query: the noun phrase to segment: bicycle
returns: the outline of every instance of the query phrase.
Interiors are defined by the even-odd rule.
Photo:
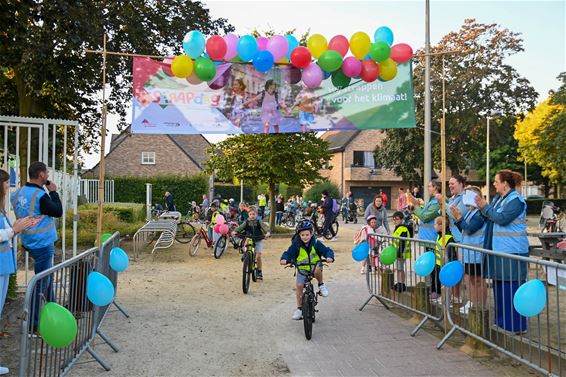
[[[242,285],[243,293],[247,294],[249,290],[250,278],[253,282],[257,282],[257,275],[256,256],[255,245],[256,241],[260,239],[259,237],[255,237],[241,233],[238,233],[238,236],[241,237],[240,250],[242,257],[243,266]]]
[[[185,244],[190,242],[196,233],[194,226],[190,222],[190,220],[182,219],[177,222],[177,230],[175,236],[175,240],[180,243]]]
[[[202,239],[206,242],[207,247],[212,247],[214,241],[208,237],[208,233],[207,231],[209,224],[208,222],[203,222],[200,228],[193,237],[190,242],[189,247],[189,252],[191,256],[196,256],[198,252],[200,245]]]
[[[324,238],[329,240],[333,238],[332,234],[329,229],[324,235],[322,233],[324,221],[324,215],[317,216],[317,212],[313,212],[309,217],[302,219],[305,220],[309,220],[313,225],[314,231],[317,236],[323,236]],[[334,219],[331,225],[332,230],[333,230],[335,235],[339,234],[338,233],[339,227],[338,220]]]
[[[238,223],[234,221],[229,221],[228,223],[229,229],[229,233],[221,235],[218,239],[214,245],[214,255],[215,259],[219,259],[223,254],[226,248],[228,239],[236,250],[239,246],[239,240],[235,238],[231,233],[238,227]]]

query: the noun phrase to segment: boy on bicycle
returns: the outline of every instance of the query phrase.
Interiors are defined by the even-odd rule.
[[[303,220],[296,226],[296,233],[288,250],[283,253],[280,259],[280,265],[286,265],[290,262],[296,263],[299,270],[296,277],[296,292],[297,308],[292,315],[292,319],[299,320],[302,318],[302,293],[306,279],[303,271],[309,271],[311,267],[310,264],[316,264],[314,276],[317,279],[320,292],[323,297],[328,297],[328,290],[326,286],[323,282],[322,266],[322,262],[332,263],[334,260],[334,252],[313,236],[314,229],[311,221]]]
[[[246,220],[234,230],[233,235],[237,235],[237,233],[242,233],[249,236],[253,236],[254,238],[256,256],[257,274],[257,280],[263,280],[262,267],[262,256],[263,244],[262,239],[270,237],[269,227],[267,225],[257,218],[258,214],[258,209],[254,206],[249,206],[248,213],[249,218]]]

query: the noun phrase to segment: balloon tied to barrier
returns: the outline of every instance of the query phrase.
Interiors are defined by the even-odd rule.
[[[214,81],[217,77],[216,65],[223,62],[234,63],[251,63],[258,72],[267,72],[277,64],[285,64],[301,70],[302,81],[308,87],[313,89],[319,87],[323,79],[331,75],[334,86],[340,89],[349,85],[351,79],[358,79],[366,82],[394,80],[397,73],[397,65],[410,61],[414,53],[410,45],[403,43],[393,44],[393,31],[385,25],[375,31],[372,41],[369,35],[364,32],[356,32],[349,39],[342,35],[333,36],[329,41],[320,34],[313,34],[308,38],[306,47],[299,45],[299,41],[292,35],[275,35],[269,38],[246,35],[240,37],[231,33],[224,36],[214,35],[206,39],[201,31],[193,30],[185,35],[182,42],[184,54],[175,57],[171,64],[171,70],[174,76],[180,78],[188,78],[194,75],[197,79],[189,82]]]

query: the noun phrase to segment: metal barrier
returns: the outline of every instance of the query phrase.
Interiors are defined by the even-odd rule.
[[[411,333],[413,337],[429,319],[440,329],[445,329],[442,325],[443,313],[439,298],[434,300],[433,292],[441,294],[440,284],[429,276],[425,278],[415,274],[413,266],[415,261],[419,256],[428,251],[434,251],[436,246],[435,242],[376,234],[371,234],[367,236],[371,244],[377,245],[371,250],[366,262],[366,282],[370,296],[361,307],[360,312],[370,302],[372,298],[376,298],[385,308],[389,309],[388,303],[393,304],[423,316],[422,320]],[[410,246],[411,252],[410,258],[404,259],[402,265],[399,258],[390,268],[380,264],[377,260],[382,249],[393,243],[404,242]],[[394,282],[400,280],[400,270],[404,270],[406,291],[400,292],[394,289]],[[439,266],[437,266],[435,273],[439,272]]]

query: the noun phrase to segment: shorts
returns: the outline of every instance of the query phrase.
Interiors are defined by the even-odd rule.
[[[299,114],[299,121],[300,125],[314,126],[316,124],[314,120],[314,115],[315,114],[311,113],[300,111]]]
[[[464,266],[465,274],[472,276],[482,276],[482,267],[481,263],[465,263]]]
[[[397,258],[396,263],[396,270],[399,271],[405,271],[405,259],[403,258]]]
[[[300,272],[302,271],[300,270],[297,271],[296,279],[296,283],[299,284],[305,284],[306,280],[306,275]],[[316,268],[320,268],[321,272],[323,270],[323,266],[322,263],[318,263],[316,267]]]
[[[258,254],[262,254],[263,248],[263,244],[262,240],[255,242],[255,252]]]

